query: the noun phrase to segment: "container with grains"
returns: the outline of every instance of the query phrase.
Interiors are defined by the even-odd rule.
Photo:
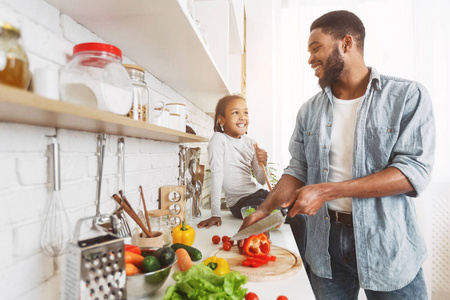
[[[145,69],[137,65],[125,64],[124,66],[128,73],[132,82],[133,90],[132,105],[130,110],[127,115],[127,117],[137,120],[146,122],[148,120],[149,106],[149,91],[146,84],[145,79]]]
[[[9,24],[0,21],[0,83],[23,89],[27,89],[30,82],[31,75],[27,56],[22,46],[21,39],[21,33],[19,29]]]

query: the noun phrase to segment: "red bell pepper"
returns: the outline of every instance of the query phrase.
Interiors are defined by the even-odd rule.
[[[243,249],[246,254],[250,256],[255,255],[268,255],[270,251],[270,244],[267,236],[263,233],[260,234],[251,236],[244,241]]]
[[[268,264],[269,261],[267,260],[262,259],[258,258],[254,258],[247,256],[246,259],[246,261],[262,264]]]
[[[262,264],[254,262],[249,262],[251,261],[244,260],[243,262],[242,260],[242,265],[247,266],[253,267],[255,268],[261,266]]]
[[[274,261],[275,263],[276,259],[276,256],[272,255],[250,255],[247,257],[256,258],[257,258],[269,261]]]
[[[135,253],[141,255],[141,250],[138,246],[129,244],[125,244],[124,246],[124,250],[126,251]]]

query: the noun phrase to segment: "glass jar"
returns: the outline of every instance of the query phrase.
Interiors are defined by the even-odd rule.
[[[163,244],[164,246],[168,246],[172,242],[171,231],[170,227],[169,226],[169,211],[167,210],[150,210],[152,211],[148,211],[148,214],[150,219],[150,223],[152,231],[159,231],[163,233]]]
[[[132,102],[132,85],[131,80],[125,68],[122,64],[122,54],[120,49],[112,45],[99,43],[85,43],[74,46],[72,59],[65,68],[61,71],[60,80],[61,99],[76,104],[99,109],[122,115],[126,115],[130,110]]]
[[[145,70],[141,67],[136,65],[124,64],[132,82],[133,89],[132,104],[131,108],[127,115],[127,117],[137,120],[146,122],[148,120],[149,98],[149,91],[146,84],[145,80]]]
[[[23,89],[27,89],[30,83],[31,75],[27,56],[21,44],[21,40],[20,39],[21,33],[19,29],[9,24],[0,21],[0,83]]]

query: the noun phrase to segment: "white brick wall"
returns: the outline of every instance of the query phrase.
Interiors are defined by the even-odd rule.
[[[97,160],[97,134],[69,130],[5,123],[0,123],[0,188],[2,192],[0,199],[0,239],[2,243],[0,250],[0,299],[16,300],[58,299],[61,285],[61,270],[65,257],[53,259],[44,255],[40,248],[40,238],[48,206],[52,196],[51,186],[48,182],[48,169],[47,146],[52,140],[46,136],[56,135],[61,148],[61,188],[60,195],[73,226],[79,218],[95,215]],[[22,31],[22,40],[28,56],[31,70],[50,65],[62,67],[66,64],[75,44],[83,42],[104,42],[103,40],[43,0],[0,0],[0,20],[19,26]],[[160,186],[177,184],[179,144],[137,138],[125,137],[126,185],[127,197],[135,208],[139,208],[139,198],[138,187],[142,185],[148,208],[155,210],[158,206],[158,190]],[[203,112],[169,87],[147,72],[146,79],[153,99],[186,103],[187,112],[198,135],[208,137],[212,135],[213,119]],[[118,144],[118,136],[107,135],[107,140],[100,209],[101,213],[112,213],[116,207],[115,203],[110,197],[120,187]],[[187,145],[202,148],[201,163],[207,164],[206,143]],[[124,63],[133,63],[124,53]],[[207,176],[205,182],[205,190],[209,185]]]

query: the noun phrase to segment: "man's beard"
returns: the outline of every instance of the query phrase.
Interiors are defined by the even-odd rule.
[[[319,79],[319,84],[324,92],[325,86],[331,86],[335,81],[339,79],[343,72],[345,63],[341,55],[340,56],[338,45],[335,45],[332,54],[327,58],[323,77]]]

